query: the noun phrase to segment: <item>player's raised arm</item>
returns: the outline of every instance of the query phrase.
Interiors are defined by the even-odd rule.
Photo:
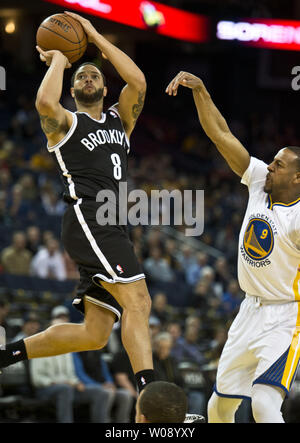
[[[241,177],[248,167],[250,160],[249,153],[236,137],[231,132],[225,120],[213,102],[202,80],[192,74],[185,72],[180,72],[169,84],[166,89],[166,93],[176,96],[179,85],[192,89],[194,101],[196,106],[200,122],[207,135],[213,142],[232,170]]]
[[[41,125],[50,145],[54,145],[62,139],[68,131],[72,123],[72,115],[60,105],[60,100],[62,92],[64,69],[71,67],[71,66],[67,58],[59,51],[54,50],[48,51],[43,51],[41,48],[37,47],[41,59],[49,68],[39,88],[37,95],[35,104],[41,120]]]
[[[66,11],[64,12],[77,20],[81,23],[88,37],[88,41],[96,45],[105,57],[110,61],[126,84],[122,90],[120,95],[118,104],[116,105],[125,129],[127,136],[129,137],[135,126],[137,120],[143,108],[146,91],[146,80],[143,73],[129,56],[108,41],[99,33],[96,30],[90,22],[79,15]]]

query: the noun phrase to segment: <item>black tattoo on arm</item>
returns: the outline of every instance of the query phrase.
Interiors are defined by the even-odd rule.
[[[144,105],[145,95],[145,91],[140,91],[138,94],[138,98],[137,103],[132,106],[132,114],[133,120],[134,126],[142,110]]]
[[[45,134],[57,132],[60,128],[60,124],[59,121],[54,118],[49,117],[46,115],[40,115],[41,125],[43,130]]]

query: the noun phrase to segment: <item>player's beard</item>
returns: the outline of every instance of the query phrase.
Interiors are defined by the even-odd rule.
[[[271,194],[272,190],[272,184],[270,179],[266,180],[264,187],[264,192],[268,193],[266,194]]]
[[[82,104],[87,105],[91,105],[101,101],[102,97],[103,99],[103,94],[104,88],[100,88],[95,91],[96,92],[91,93],[87,93],[82,89],[74,89],[74,93],[76,101]]]

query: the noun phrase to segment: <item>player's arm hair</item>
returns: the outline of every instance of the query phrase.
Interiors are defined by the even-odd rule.
[[[215,145],[230,167],[238,176],[242,177],[249,165],[250,161],[250,156],[247,150],[237,138],[231,132],[224,118],[216,107],[204,85],[193,90],[193,96],[202,128]]]
[[[49,141],[55,144],[59,142],[64,135],[68,132],[72,122],[72,116],[67,110],[63,108],[59,101],[62,93],[64,68],[65,62],[58,57],[53,57],[51,64],[39,88],[35,103],[36,108],[40,116],[41,124],[43,130],[48,140]]]
[[[125,130],[128,137],[129,137],[135,126],[137,120],[143,108],[147,86],[145,77],[143,73],[130,57],[128,56],[121,50],[112,44],[99,33],[95,38],[94,43],[102,52],[105,56],[115,68],[126,84],[120,94],[119,100],[116,106],[121,118]]]

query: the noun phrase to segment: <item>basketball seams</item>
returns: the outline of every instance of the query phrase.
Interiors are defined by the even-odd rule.
[[[69,39],[55,31],[54,30],[43,25],[40,25],[40,28],[42,28],[54,33],[60,37],[64,39],[73,44],[78,44],[81,42],[75,42]]]
[[[57,16],[59,16],[63,18],[67,23],[69,23],[72,28],[76,34],[78,41],[78,43],[80,43],[84,40],[85,36],[85,32],[83,29],[83,37],[81,40],[78,33],[76,29],[72,23],[72,22],[68,20],[64,14],[57,14]]]
[[[66,18],[65,14],[61,14],[63,15],[58,15],[58,16],[63,18],[66,22],[70,24],[70,25],[74,31],[77,37],[78,41],[78,43],[81,43],[84,38],[85,34],[85,32],[83,29],[83,37],[81,41],[80,39],[76,29],[72,23],[73,22],[71,22]],[[81,55],[81,48],[77,48],[79,51],[77,55],[80,57]]]

